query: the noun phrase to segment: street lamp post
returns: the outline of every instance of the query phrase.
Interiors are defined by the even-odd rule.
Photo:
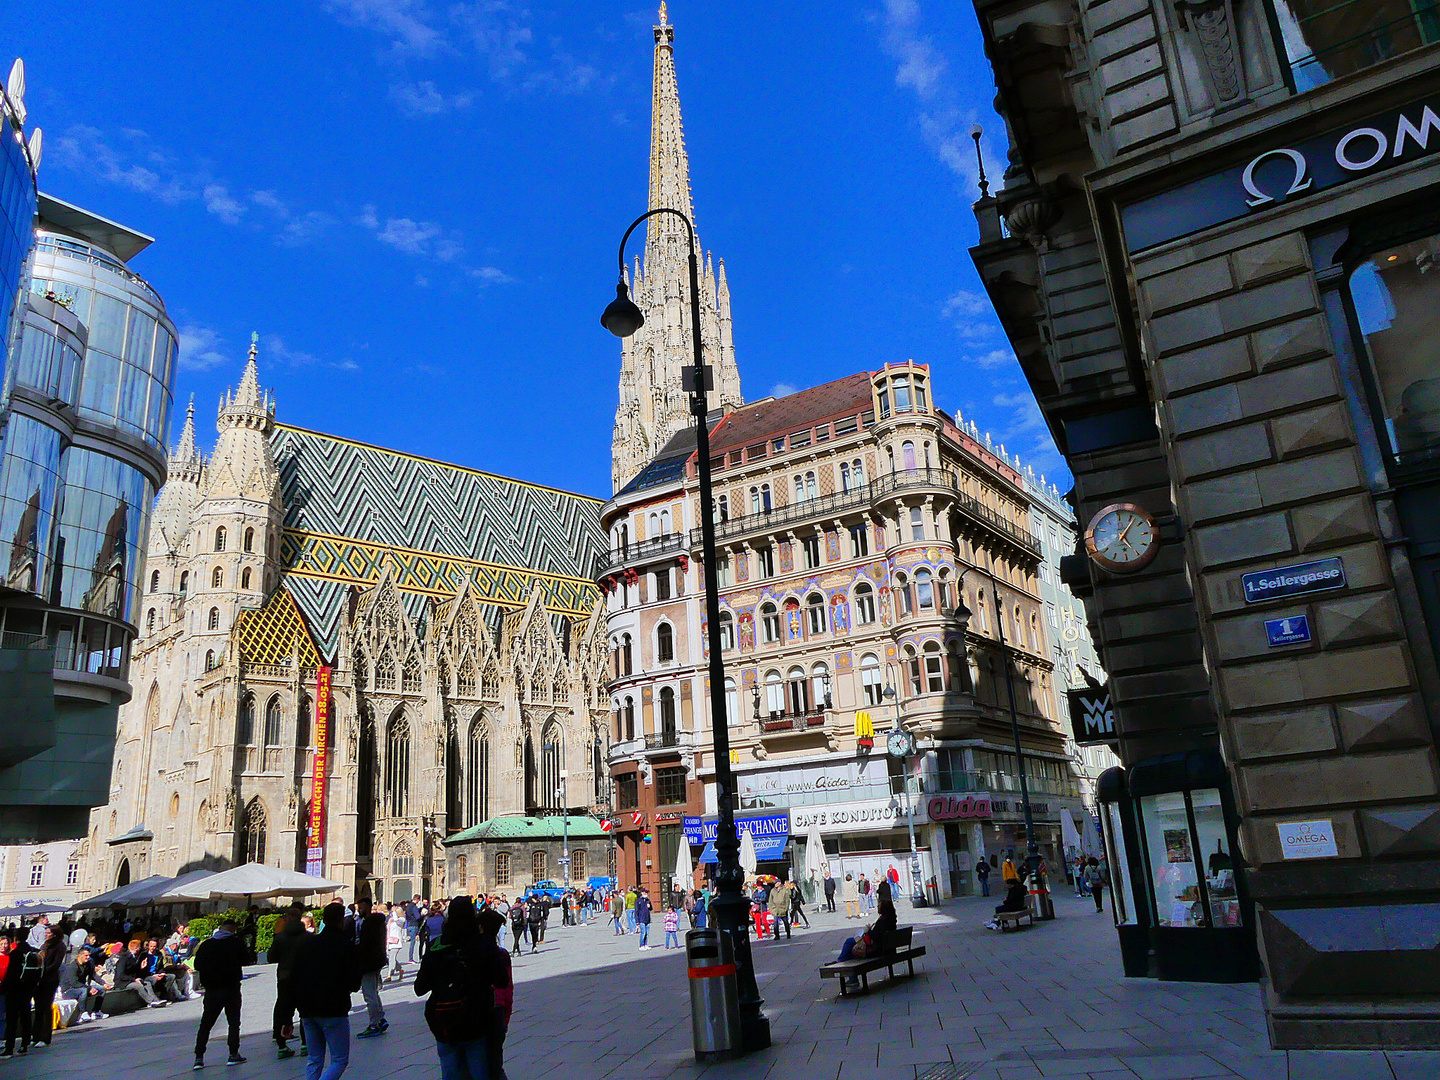
[[[702,339],[697,246],[693,224],[685,213],[671,208],[652,208],[635,220],[625,232],[619,247],[619,278],[615,298],[600,318],[603,326],[618,337],[630,337],[644,325],[644,316],[629,298],[625,275],[625,245],[635,228],[654,215],[671,214],[684,222],[689,238],[689,274],[694,364],[682,375],[690,393],[696,443],[702,541],[702,569],[705,591],[713,745],[717,792],[716,876],[717,894],[711,906],[715,927],[729,938],[735,961],[744,1053],[770,1046],[770,1025],[759,1009],[764,1002],[759,993],[751,955],[748,922],[749,904],[742,891],[744,873],[739,862],[740,844],[734,816],[734,777],[731,767],[720,631],[720,617],[709,441],[707,392],[710,372],[704,364]]]
[[[902,777],[906,798],[906,816],[911,852],[910,865],[912,881],[912,904],[916,907],[927,907],[927,900],[924,892],[914,824],[913,803],[909,779],[910,735],[902,731],[898,695],[894,686],[887,683],[882,692],[883,698],[891,703],[895,710],[895,726],[892,732],[892,739],[897,734],[904,738],[905,750],[899,756],[902,766]]]
[[[560,886],[566,889],[571,878],[569,869],[570,865],[570,854],[568,846],[568,794],[567,789],[568,771],[561,769],[559,775],[560,784],[559,790],[562,812],[562,856],[560,862],[562,868]]]

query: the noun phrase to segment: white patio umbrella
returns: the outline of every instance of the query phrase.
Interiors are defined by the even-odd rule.
[[[676,862],[674,870],[677,888],[687,892],[694,887],[694,867],[691,849],[687,838],[682,835],[678,846]]]
[[[1070,808],[1062,808],[1059,815],[1061,827],[1063,849],[1068,853],[1082,849],[1082,840],[1071,812]]]
[[[183,884],[177,884],[163,893],[161,899],[209,900],[243,898],[247,901],[285,896],[298,897],[341,889],[342,883],[318,877],[256,863],[248,863]]]
[[[812,825],[806,835],[805,876],[812,881],[822,876],[827,861],[822,838],[817,826]]]
[[[742,829],[740,833],[740,841],[739,860],[740,864],[747,875],[755,875],[758,861],[753,837],[750,831]]]
[[[79,901],[69,906],[69,910],[84,910],[102,908],[118,905],[127,905],[131,896],[139,892],[158,886],[166,885],[173,880],[162,875],[152,875]]]

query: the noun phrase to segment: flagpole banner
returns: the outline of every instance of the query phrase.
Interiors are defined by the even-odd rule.
[[[316,744],[311,789],[311,802],[307,833],[307,872],[316,876],[323,876],[323,863],[326,782],[328,769],[329,734],[332,668],[323,666],[318,669],[313,736]]]

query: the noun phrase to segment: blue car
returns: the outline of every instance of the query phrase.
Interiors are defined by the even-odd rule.
[[[523,895],[525,900],[529,901],[543,896],[553,903],[558,903],[563,897],[566,891],[560,882],[552,880],[542,880],[527,888]]]

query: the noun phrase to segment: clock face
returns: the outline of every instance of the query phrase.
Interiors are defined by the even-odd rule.
[[[909,751],[909,737],[905,732],[897,730],[891,733],[888,739],[888,752],[893,757],[904,757]]]
[[[1085,537],[1087,551],[1093,561],[1110,572],[1125,573],[1137,571],[1148,565],[1159,551],[1159,533],[1152,516],[1141,507],[1127,502],[1106,507],[1097,513],[1091,521]]]

